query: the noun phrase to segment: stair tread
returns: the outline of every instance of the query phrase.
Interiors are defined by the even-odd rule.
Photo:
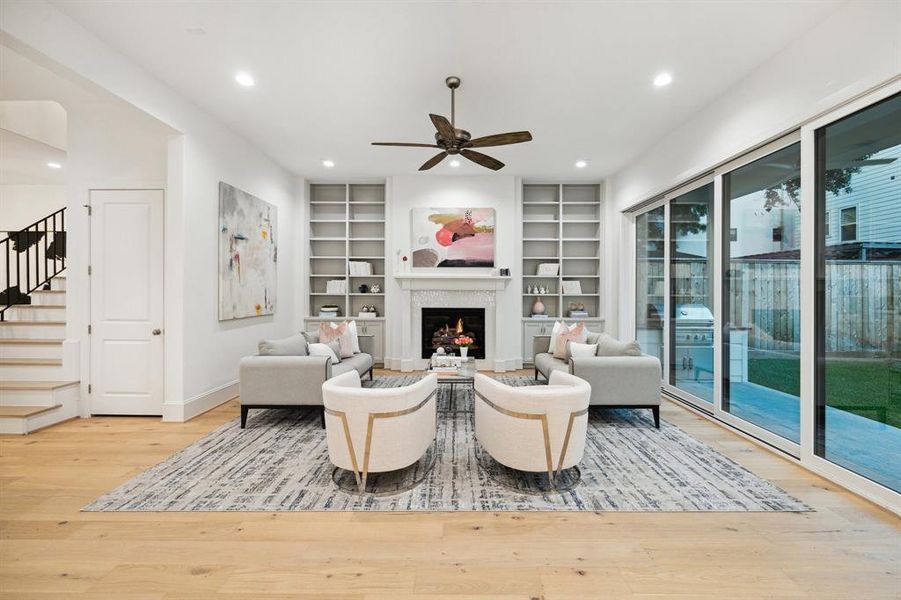
[[[0,358],[0,366],[62,366],[62,359],[52,358]]]
[[[23,321],[9,320],[0,321],[0,326],[7,325],[13,326],[44,325],[64,325],[67,323],[64,321]]]
[[[61,404],[54,404],[56,405],[44,406],[6,405],[0,405],[0,418],[7,417],[16,417],[23,418],[39,414],[56,409],[62,406]]]
[[[77,384],[80,382],[76,381],[28,381],[30,380],[18,381],[4,380],[0,382],[0,391],[13,391],[36,390],[53,390]]]
[[[16,304],[9,307],[12,308],[16,308],[49,309],[61,309],[66,308],[66,304]]]
[[[41,338],[0,338],[0,345],[6,344],[39,345],[60,345],[65,341],[64,339],[48,338],[47,339]]]
[[[37,289],[39,290],[34,290],[30,293],[28,294],[31,295],[36,293],[53,294],[62,294],[66,293],[66,290],[49,290]]]

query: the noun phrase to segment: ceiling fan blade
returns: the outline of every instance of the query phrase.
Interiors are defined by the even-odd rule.
[[[529,131],[521,131],[519,132],[512,132],[485,136],[471,140],[467,147],[482,147],[506,145],[527,142],[533,140]]]
[[[440,135],[441,138],[451,144],[456,140],[456,133],[454,128],[446,118],[440,115],[430,114],[429,116],[433,124]]]
[[[447,156],[447,152],[441,152],[424,163],[418,170],[422,171],[430,169],[438,164]]]
[[[482,166],[496,171],[504,167],[505,164],[487,155],[474,151],[466,149],[459,151],[464,157]]]
[[[389,146],[412,147],[420,147],[435,148],[439,148],[439,146],[434,144],[410,143],[390,142],[372,142],[371,145],[382,146]]]

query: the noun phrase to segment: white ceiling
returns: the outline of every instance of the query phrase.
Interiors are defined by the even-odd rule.
[[[616,171],[837,8],[839,1],[560,2],[189,2],[66,0],[55,5],[169,85],[228,124],[294,173],[316,180],[376,177],[414,172],[433,150],[370,147],[369,141],[429,142],[434,132],[427,113],[449,114],[449,95],[443,79],[452,73],[464,79],[457,102],[457,125],[477,136],[528,128],[535,138],[531,143],[485,151],[508,164],[502,172],[534,179],[599,179]],[[489,173],[474,164],[451,170],[444,161],[432,173]],[[674,84],[661,90],[650,85],[655,74],[665,70],[673,73]],[[252,73],[258,85],[249,89],[236,85],[233,78],[238,69]],[[590,161],[587,169],[574,169],[576,159]],[[334,159],[336,168],[324,169],[321,159]]]
[[[66,161],[66,152],[55,147],[5,129],[0,129],[0,185],[61,185],[65,183],[65,176],[64,169]],[[47,166],[47,162],[54,162],[64,166],[60,169],[52,169]]]

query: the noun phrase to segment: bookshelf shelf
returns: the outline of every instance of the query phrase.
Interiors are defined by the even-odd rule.
[[[310,184],[310,209],[307,224],[309,243],[309,318],[317,318],[322,304],[337,304],[340,308],[339,318],[356,318],[363,305],[375,305],[380,316],[384,316],[385,304],[384,293],[360,293],[359,285],[384,285],[386,215],[385,210],[385,186],[381,184]],[[371,275],[351,274],[349,261],[370,263],[372,267]],[[346,291],[341,294],[328,293],[326,289],[329,280],[345,280]]]

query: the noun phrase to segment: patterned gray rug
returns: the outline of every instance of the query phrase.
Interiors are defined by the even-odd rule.
[[[307,409],[252,411],[245,431],[234,420],[86,506],[84,511],[520,511],[524,510],[617,511],[810,511],[808,506],[666,421],[655,430],[648,411],[591,411],[581,481],[570,492],[520,493],[498,482],[511,472],[493,462],[475,443],[471,409],[473,398],[471,390],[457,389],[452,403],[448,386],[439,386],[438,402],[439,418],[434,467],[422,483],[409,491],[387,496],[351,494],[336,488],[318,412]],[[408,384],[417,377],[379,377],[367,387],[389,387]],[[497,377],[509,385],[532,385],[530,377]]]

